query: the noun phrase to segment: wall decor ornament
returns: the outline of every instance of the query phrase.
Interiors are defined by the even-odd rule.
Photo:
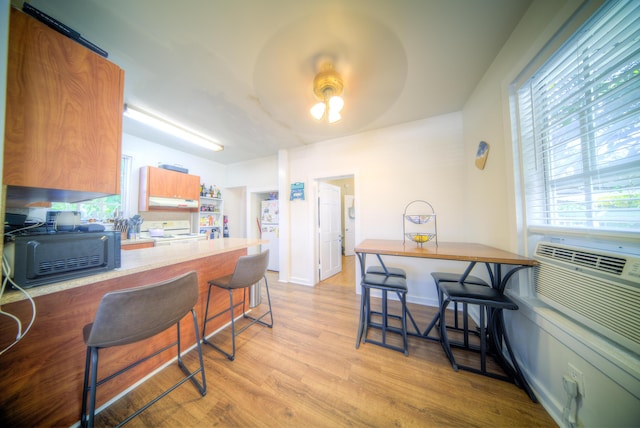
[[[489,153],[489,148],[490,148],[489,144],[484,141],[481,141],[478,146],[476,155],[475,164],[478,169],[483,170]]]
[[[296,183],[291,183],[291,186],[290,201],[299,200],[305,200],[304,191],[304,183],[302,182],[294,182]]]

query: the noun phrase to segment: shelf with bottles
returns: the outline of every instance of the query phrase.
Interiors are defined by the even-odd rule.
[[[200,205],[197,222],[199,233],[214,236],[212,237],[219,236],[221,232],[223,224],[223,202],[222,198],[202,196],[200,198]]]
[[[438,246],[437,239],[437,225],[435,212],[431,204],[422,200],[416,200],[409,203],[405,208],[403,215],[403,227],[404,243],[408,240],[414,242],[421,248],[425,242],[435,242],[436,247]]]
[[[220,188],[214,185],[210,185],[208,189],[204,183],[200,185],[200,197],[202,198],[215,199],[222,200],[222,196]]]
[[[214,214],[216,213],[211,213],[201,212],[199,217],[198,226],[201,227],[222,227],[222,220],[221,216]]]
[[[200,207],[199,209],[200,213],[209,213],[218,215],[222,213],[223,203],[223,199],[203,197],[201,195],[200,200]]]
[[[220,238],[222,234],[221,227],[219,226],[200,226],[199,229],[199,234],[208,236],[207,237],[207,239],[213,239]]]

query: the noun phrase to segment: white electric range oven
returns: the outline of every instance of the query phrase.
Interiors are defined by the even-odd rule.
[[[156,246],[169,245],[182,242],[207,239],[205,235],[191,232],[191,223],[187,220],[168,220],[166,221],[144,221],[141,225],[140,234],[140,238],[147,239],[153,239]]]

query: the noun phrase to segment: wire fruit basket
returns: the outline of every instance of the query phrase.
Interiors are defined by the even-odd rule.
[[[420,248],[426,243],[435,241],[437,247],[437,225],[435,212],[431,204],[422,200],[416,200],[411,202],[405,207],[403,215],[403,226],[404,244],[407,241],[415,242]]]
[[[406,215],[406,219],[415,224],[424,224],[430,221],[432,217],[432,215]]]
[[[424,244],[422,243],[428,242],[435,238],[435,233],[416,233],[413,232],[409,233],[405,233],[406,238],[419,244]]]

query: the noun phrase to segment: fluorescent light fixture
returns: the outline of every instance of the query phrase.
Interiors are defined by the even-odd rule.
[[[125,104],[124,115],[134,120],[152,127],[181,139],[214,151],[222,151],[224,147],[212,139],[196,133],[181,126],[142,111]]]

